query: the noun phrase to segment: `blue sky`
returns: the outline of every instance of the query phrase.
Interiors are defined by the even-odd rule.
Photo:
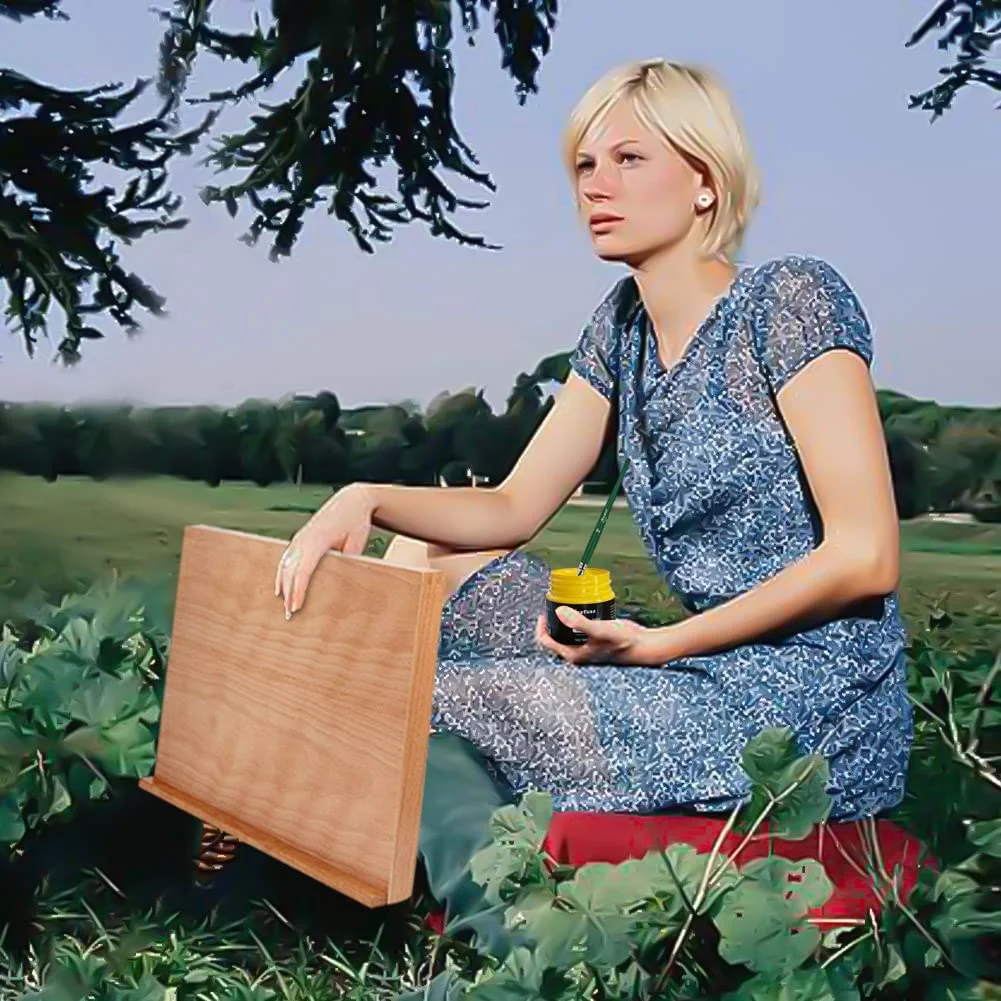
[[[499,186],[488,211],[463,213],[459,224],[504,246],[500,252],[479,251],[434,239],[418,225],[402,230],[373,256],[361,254],[345,229],[321,212],[311,219],[293,256],[277,264],[237,240],[249,218],[202,206],[196,190],[214,177],[192,159],[178,166],[174,188],[186,196],[187,230],[154,237],[126,251],[126,262],[168,296],[170,317],[150,320],[137,340],[112,331],[105,341],[88,344],[83,363],[68,371],[52,364],[48,344],[31,361],[10,333],[0,345],[0,397],[10,400],[115,400],[222,403],[330,388],[346,407],[412,398],[425,405],[438,391],[480,386],[497,410],[517,376],[547,354],[571,348],[583,321],[620,270],[597,261],[575,219],[557,148],[564,119],[580,94],[607,68],[635,57],[661,56],[715,68],[733,92],[763,176],[763,201],[744,250],[749,262],[787,253],[812,253],[832,261],[860,294],[875,329],[877,385],[945,402],[998,406],[1001,341],[997,293],[1001,207],[989,178],[1001,171],[1001,120],[986,89],[967,92],[953,111],[935,123],[907,106],[907,96],[931,84],[944,57],[931,43],[905,50],[906,38],[929,8],[932,0],[856,0],[807,4],[793,0],[567,0],[535,97],[519,107],[490,31],[481,32],[476,47],[457,46],[456,123]],[[67,0],[71,23],[3,24],[0,61],[64,87],[151,75],[161,28],[144,2]],[[193,85],[194,94],[233,79],[233,70],[205,57]],[[216,0],[233,27],[249,23],[253,2]],[[251,110],[244,105],[224,120],[234,126]]]

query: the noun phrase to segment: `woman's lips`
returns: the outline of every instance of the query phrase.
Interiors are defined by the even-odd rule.
[[[622,221],[621,217],[610,215],[612,214],[596,214],[589,220],[589,225],[592,232],[604,232],[609,230]]]

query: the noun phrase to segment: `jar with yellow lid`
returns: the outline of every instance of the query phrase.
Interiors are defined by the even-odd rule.
[[[615,595],[611,585],[610,571],[604,569],[588,567],[579,576],[577,567],[552,569],[547,597],[547,628],[550,635],[556,642],[565,645],[582,645],[587,642],[587,635],[566,625],[556,616],[556,609],[561,606],[567,606],[592,620],[610,620],[615,618]]]

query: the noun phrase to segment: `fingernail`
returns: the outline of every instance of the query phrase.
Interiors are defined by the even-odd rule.
[[[291,619],[292,615],[291,611],[287,608],[285,611],[285,618],[287,622]]]

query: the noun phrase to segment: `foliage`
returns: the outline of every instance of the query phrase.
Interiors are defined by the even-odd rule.
[[[290,254],[308,211],[325,203],[328,212],[347,225],[360,248],[372,253],[373,242],[388,241],[393,226],[421,220],[433,234],[484,248],[486,240],[463,233],[448,217],[458,209],[485,205],[457,195],[439,172],[444,169],[466,181],[494,190],[490,176],[476,168],[476,157],[457,131],[452,112],[454,88],[452,3],[445,0],[423,4],[353,2],[303,4],[290,0],[273,0],[266,25],[256,24],[253,32],[229,33],[211,23],[213,0],[174,0],[161,55],[161,85],[168,94],[182,90],[197,52],[202,48],[220,57],[252,64],[256,69],[241,86],[207,97],[215,105],[260,96],[296,66],[304,66],[304,76],[292,96],[255,114],[245,132],[224,137],[209,159],[221,170],[244,173],[238,182],[205,190],[205,200],[224,203],[233,216],[244,201],[255,213],[247,238],[253,244],[265,230],[273,233],[272,257]],[[504,69],[514,78],[519,101],[535,90],[540,61],[549,48],[557,11],[557,0],[456,0],[462,24],[471,42],[479,26],[480,10],[493,14]],[[380,190],[375,169],[393,163],[397,173],[395,195]]]
[[[940,607],[932,610],[926,629],[912,638],[909,689],[915,712],[915,744],[908,784],[912,790],[949,789],[948,797],[909,796],[900,812],[902,820],[923,839],[937,856],[958,866],[968,854],[970,837],[1001,815],[1001,779],[996,763],[1001,757],[1001,659],[991,648],[959,638],[974,635],[968,622],[959,630],[958,614]],[[964,613],[979,620],[981,616],[975,611]],[[996,867],[995,877],[1001,880],[1001,866]],[[985,632],[988,624],[981,620],[980,626]]]
[[[156,315],[163,313],[164,300],[139,276],[126,270],[116,248],[153,232],[184,227],[186,221],[176,216],[181,201],[167,190],[168,164],[175,155],[189,153],[211,124],[212,115],[190,131],[175,132],[168,121],[176,101],[167,101],[155,115],[127,124],[121,122],[148,86],[142,80],[129,87],[111,84],[66,91],[34,81],[12,69],[0,68],[0,282],[7,287],[6,319],[33,355],[39,333],[47,333],[50,312],[55,304],[63,313],[66,328],[58,344],[58,356],[67,364],[79,360],[82,341],[104,337],[94,318],[104,312],[130,333],[139,327],[133,311],[138,306]],[[0,17],[63,16],[58,2],[25,0],[0,4]]]
[[[28,958],[4,964],[0,990],[19,1001],[61,1001],[68,996],[125,1001],[212,996],[231,999],[392,998],[401,987],[419,986],[445,963],[459,996],[475,999],[702,999],[801,998],[805,1001],[977,997],[987,978],[1001,978],[1001,913],[995,889],[1001,880],[1001,718],[996,703],[1001,657],[965,637],[945,610],[934,613],[913,640],[910,691],[919,715],[907,799],[893,818],[919,834],[937,857],[936,867],[923,866],[917,887],[904,899],[895,873],[886,872],[875,835],[868,836],[865,867],[883,910],[856,928],[818,925],[811,913],[828,899],[833,887],[819,860],[793,862],[774,854],[747,861],[744,849],[758,833],[801,839],[827,815],[826,761],[799,753],[788,729],[764,730],[747,745],[743,759],[751,793],[725,824],[739,843],[724,856],[722,835],[709,853],[682,844],[616,865],[558,866],[542,849],[552,810],[549,796],[536,792],[494,813],[491,842],[473,858],[471,872],[521,940],[502,963],[479,953],[450,927],[432,939],[431,959],[408,959],[403,968],[375,950],[354,959],[298,937],[296,926],[281,914],[265,932],[255,911],[239,929],[183,922],[173,911],[139,916],[118,893],[100,906],[115,934],[89,905],[45,900]],[[166,617],[158,610],[155,590],[120,587],[74,596],[55,606],[36,606],[5,632],[0,733],[16,736],[3,743],[8,802],[17,802],[22,824],[7,828],[7,840],[70,816],[69,803],[57,811],[38,785],[41,774],[72,799],[100,794],[109,778],[148,772],[166,641]],[[73,735],[84,732],[89,761],[71,781],[66,764],[81,765]],[[36,772],[23,744],[43,738],[44,771]],[[76,894],[99,892],[87,880]],[[944,805],[943,788],[956,798]]]
[[[175,0],[161,49],[160,108],[150,117],[127,125],[120,122],[147,88],[148,80],[63,91],[0,67],[0,279],[8,289],[7,319],[32,353],[55,304],[63,311],[66,326],[57,351],[67,364],[79,359],[83,340],[104,337],[95,317],[104,312],[130,333],[138,329],[135,306],[160,316],[166,303],[153,288],[121,263],[117,247],[153,232],[185,226],[177,214],[181,201],[166,189],[170,159],[193,149],[208,132],[224,104],[262,95],[305,58],[305,77],[292,98],[256,113],[244,133],[221,137],[208,160],[220,169],[244,175],[229,185],[205,188],[204,199],[222,202],[234,216],[243,201],[256,213],[247,237],[252,243],[266,230],[274,233],[273,254],[289,254],[308,211],[326,201],[329,212],[347,225],[362,249],[389,238],[391,227],[420,219],[436,234],[486,248],[486,240],[463,233],[448,218],[458,209],[483,206],[450,190],[440,172],[444,169],[477,186],[494,188],[453,123],[452,8],[447,0],[424,5],[353,3],[314,5],[274,0],[269,25],[242,34],[223,31],[210,22],[211,0]],[[458,0],[463,26],[472,42],[483,9],[493,14],[504,69],[514,78],[520,102],[536,88],[535,78],[555,24],[556,0]],[[253,77],[232,91],[208,96],[214,108],[195,129],[176,132],[181,97],[197,51],[203,47],[219,57],[257,64]],[[0,16],[17,22],[37,15],[68,21],[61,0],[4,0]],[[397,167],[397,197],[378,191],[377,173],[391,162]]]
[[[808,912],[828,900],[832,887],[819,861],[793,862],[772,854],[747,862],[740,858],[751,837],[766,822],[772,836],[802,838],[827,815],[826,764],[818,757],[798,756],[789,730],[764,731],[748,744],[743,757],[752,792],[725,826],[745,834],[728,858],[719,853],[723,835],[708,854],[682,844],[616,865],[593,863],[574,869],[556,865],[542,848],[552,811],[548,795],[533,792],[493,815],[492,842],[473,859],[471,874],[484,886],[488,903],[505,907],[505,924],[522,938],[505,960],[471,970],[459,964],[452,981],[467,999],[550,998],[556,999],[723,998],[734,1001],[764,998],[840,999],[932,997],[977,998],[988,979],[1001,980],[1001,788],[1001,712],[996,701],[1001,685],[1001,655],[976,644],[951,642],[949,616],[939,612],[915,638],[911,651],[911,698],[920,713],[907,797],[893,818],[922,836],[938,858],[934,867],[922,866],[917,886],[904,898],[896,874],[885,871],[873,827],[866,870],[883,909],[859,927],[828,929],[812,923]],[[948,798],[931,791],[952,790]]]
[[[122,908],[112,888],[93,875],[69,891],[46,899],[37,917],[48,935],[23,957],[8,956],[0,946],[0,996],[7,1001],[230,1001],[388,1001],[396,994],[401,980],[413,980],[419,975],[420,959],[411,952],[396,960],[378,940],[354,943],[308,942],[282,923],[285,917],[267,905],[256,901],[234,920],[212,914],[197,918],[158,907],[140,915]]]
[[[336,396],[329,392],[278,401],[249,400],[232,409],[204,406],[178,407],[78,406],[0,404],[0,468],[56,480],[60,475],[90,477],[165,475],[201,480],[213,486],[228,480],[246,480],[264,486],[279,482],[319,483],[335,486],[354,480],[436,485],[442,477],[452,486],[468,482],[467,470],[495,485],[507,476],[554,403],[548,391],[567,377],[569,355],[565,352],[543,358],[532,372],[518,374],[503,413],[494,413],[476,387],[438,394],[422,413],[413,403],[342,411]],[[932,510],[968,513],[985,522],[1001,519],[1001,413],[991,408],[947,407],[882,390],[879,396],[898,511],[906,519]],[[588,480],[608,488],[618,475],[613,441],[607,441]]]
[[[882,914],[858,928],[824,930],[809,921],[808,912],[826,902],[833,888],[818,860],[794,862],[772,855],[741,864],[740,855],[758,826],[784,806],[787,835],[808,831],[824,812],[822,785],[796,803],[788,793],[810,773],[810,759],[790,757],[790,733],[765,730],[748,745],[744,760],[752,779],[751,811],[757,814],[740,844],[727,859],[716,848],[704,854],[682,844],[619,864],[591,863],[574,870],[555,866],[542,847],[551,812],[549,796],[529,792],[520,803],[497,811],[491,824],[493,841],[474,858],[471,869],[491,904],[505,905],[505,924],[524,938],[505,960],[476,977],[458,978],[466,998],[697,998],[722,997],[734,1001],[755,998],[841,999],[929,996],[972,997],[982,978],[1001,975],[1001,958],[990,944],[1001,932],[1001,914],[989,886],[997,879],[1001,845],[1001,820],[980,821],[969,826],[964,860],[937,872],[924,866],[917,886],[906,900],[900,895],[896,874],[880,873],[876,858],[869,874],[884,904]],[[731,817],[726,829],[738,826],[739,808]],[[997,782],[996,769],[983,773]]]
[[[981,84],[1001,93],[1001,73],[988,63],[994,45],[1001,37],[1001,2],[997,0],[940,0],[907,41],[909,46],[917,44],[933,33],[938,33],[937,47],[944,50],[953,49],[956,53],[954,61],[939,72],[943,79],[939,84],[911,97],[910,106],[931,112],[933,121],[951,108],[959,91],[970,84]]]
[[[539,66],[551,47],[558,0],[437,0],[422,4],[344,0],[317,5],[274,0],[248,31],[228,31],[212,19],[219,6],[214,0],[177,0],[159,13],[166,26],[160,50],[158,85],[163,105],[150,117],[128,125],[119,122],[148,86],[143,80],[130,87],[109,83],[69,91],[47,86],[9,68],[0,68],[0,278],[8,289],[7,319],[32,353],[55,305],[65,320],[57,355],[69,364],[79,359],[84,340],[104,337],[97,316],[105,312],[126,331],[137,331],[136,306],[159,316],[165,301],[143,278],[127,270],[116,249],[150,232],[183,227],[179,200],[167,188],[169,161],[199,144],[222,108],[255,98],[258,104],[242,131],[217,137],[208,159],[229,181],[203,189],[204,200],[223,204],[234,217],[243,205],[254,214],[244,239],[251,244],[270,233],[272,258],[290,254],[310,211],[322,207],[346,226],[363,251],[390,240],[394,227],[421,221],[432,234],[477,247],[494,247],[484,237],[468,234],[452,220],[457,211],[487,205],[454,191],[445,174],[489,192],[496,186],[454,123],[453,16],[472,45],[484,15],[491,16],[504,70],[513,79],[519,103],[536,90]],[[960,89],[975,82],[1001,90],[1001,75],[987,63],[1001,26],[999,0],[941,0],[908,40],[912,46],[936,32],[940,46],[958,52],[940,84],[913,97],[910,104],[941,116]],[[199,52],[251,66],[250,75],[236,87],[192,100],[213,107],[201,124],[183,134],[175,131],[180,103]],[[0,17],[16,22],[39,16],[68,21],[62,0],[2,0]],[[265,95],[299,75],[291,97],[265,105]]]
[[[354,480],[435,485],[450,463],[459,473],[450,482],[462,482],[468,469],[496,484],[506,476],[552,404],[543,404],[540,384],[524,374],[505,414],[494,414],[480,392],[441,393],[423,415],[409,407],[389,406],[342,414],[336,395],[326,392],[279,401],[249,400],[235,408],[199,407],[64,406],[0,404],[0,467],[53,480],[65,475],[85,475],[100,479],[112,476],[168,475],[203,480],[214,487],[224,480],[245,479],[264,487],[276,481],[339,484]]]
[[[29,615],[4,625],[0,637],[0,845],[10,850],[22,846],[23,840],[48,822],[68,820],[78,804],[108,796],[115,780],[147,775],[152,766],[167,631],[155,604],[155,596],[134,587],[96,588],[53,605],[26,603]]]

